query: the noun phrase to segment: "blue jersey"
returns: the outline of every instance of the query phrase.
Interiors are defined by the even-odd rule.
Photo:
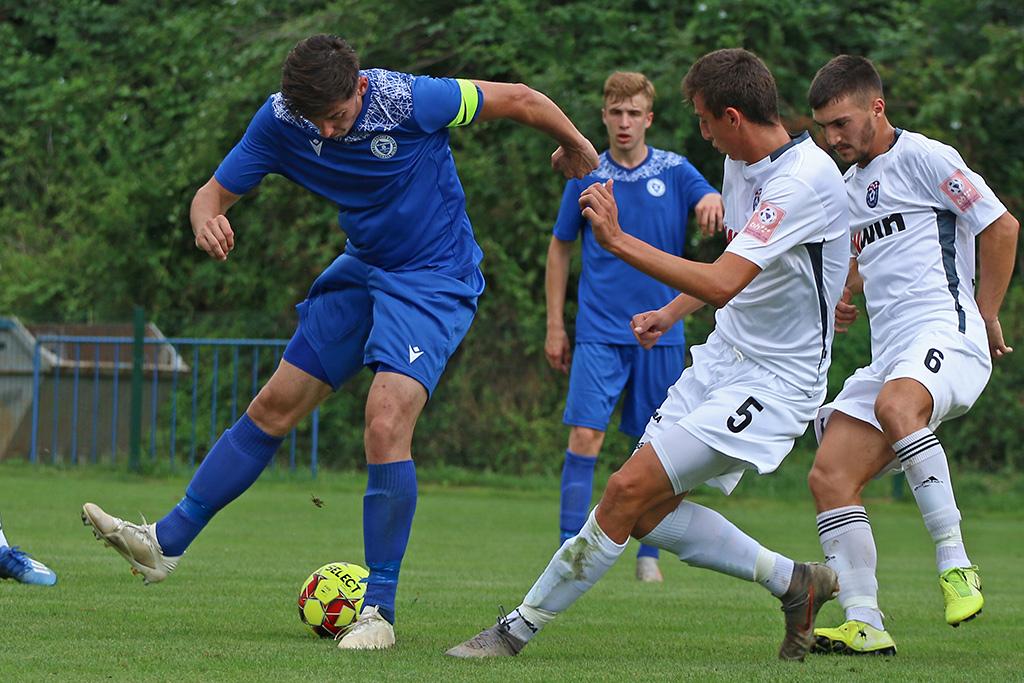
[[[607,151],[601,154],[599,168],[581,180],[568,180],[554,230],[554,237],[564,241],[574,241],[582,231],[583,268],[579,283],[576,341],[612,344],[636,344],[628,324],[634,314],[662,307],[678,295],[677,291],[628,265],[602,248],[594,237],[588,222],[582,218],[578,202],[580,194],[592,183],[614,179],[613,189],[623,230],[668,253],[682,256],[685,244],[687,219],[692,207],[705,195],[717,192],[685,158],[674,153],[649,147],[647,158],[636,168],[628,169],[616,164]],[[659,339],[659,345],[679,345],[685,343],[682,324],[677,324]]]
[[[360,71],[370,81],[359,114],[347,136],[340,140],[324,139],[311,122],[290,112],[281,93],[272,94],[255,115],[242,138],[217,168],[215,179],[229,191],[241,195],[256,186],[266,174],[277,173],[339,206],[339,223],[348,238],[345,252],[370,265],[389,271],[429,270],[461,278],[473,272],[482,258],[465,209],[465,197],[449,146],[449,128],[470,123],[482,107],[482,94],[471,81],[411,75],[378,69]]]

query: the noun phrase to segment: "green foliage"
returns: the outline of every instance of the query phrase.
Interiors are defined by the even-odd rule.
[[[0,85],[7,98],[0,119],[0,310],[31,320],[127,320],[132,303],[141,303],[164,330],[176,334],[288,337],[296,320],[292,309],[312,280],[344,246],[331,206],[281,178],[270,178],[231,211],[238,245],[227,263],[212,262],[192,246],[188,202],[237,139],[264,98],[278,87],[279,62],[296,40],[323,29],[349,36],[367,65],[423,73],[526,82],[554,98],[599,148],[606,137],[599,116],[601,82],[612,69],[644,70],[660,92],[650,143],[686,153],[714,184],[721,181],[722,157],[701,139],[691,112],[679,102],[678,83],[692,60],[710,49],[741,45],[759,52],[777,76],[785,118],[796,128],[809,126],[805,92],[816,69],[837,52],[863,53],[875,59],[887,84],[890,115],[896,124],[953,143],[1019,216],[1024,208],[1024,164],[1016,149],[1023,136],[1024,12],[1017,2],[986,0],[954,6],[940,0],[812,3],[795,0],[705,0],[695,4],[654,0],[608,3],[523,0],[347,3],[326,0],[153,3],[140,0],[68,0],[0,10]],[[516,472],[554,472],[567,434],[559,419],[567,381],[548,370],[542,356],[544,329],[543,263],[563,181],[547,168],[552,142],[534,131],[503,121],[454,132],[452,142],[479,239],[488,283],[477,320],[420,422],[416,445],[418,460]],[[1021,363],[1012,357],[998,366],[987,392],[972,415],[948,426],[946,444],[958,456],[995,470],[1020,463]],[[322,451],[327,462],[350,466],[362,460],[362,402],[368,380],[364,373],[323,408]],[[867,327],[862,323],[837,343],[832,392],[867,356]],[[1023,339],[1024,294],[1014,282],[1003,318],[1009,343]],[[707,309],[690,320],[689,340],[702,341],[713,323]],[[714,259],[722,243],[692,241],[691,256]],[[607,449],[628,452],[628,439],[613,435]]]

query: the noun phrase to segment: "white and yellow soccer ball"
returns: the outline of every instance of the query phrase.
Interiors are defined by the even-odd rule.
[[[346,630],[356,619],[362,606],[366,587],[365,580],[369,574],[368,570],[359,565],[342,562],[335,562],[323,566],[313,572],[303,584],[298,599],[299,618],[318,635],[325,638],[335,638]]]

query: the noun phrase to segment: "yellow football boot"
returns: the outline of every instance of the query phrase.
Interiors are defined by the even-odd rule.
[[[940,574],[939,581],[945,604],[945,616],[947,623],[954,627],[979,615],[984,604],[984,600],[981,590],[981,584],[977,566],[962,568],[952,568]]]
[[[815,643],[812,652],[822,654],[877,655],[896,655],[895,643],[887,631],[878,629],[869,624],[856,620],[850,620],[835,628],[818,628],[814,629]]]

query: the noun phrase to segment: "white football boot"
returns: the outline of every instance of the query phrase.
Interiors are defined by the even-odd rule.
[[[385,649],[392,647],[395,643],[394,627],[380,614],[377,606],[368,606],[363,609],[359,615],[356,622],[348,629],[338,643],[338,649],[368,650]]]
[[[95,537],[116,550],[131,564],[133,574],[142,575],[145,584],[157,583],[164,580],[176,568],[181,556],[168,557],[164,554],[157,539],[155,524],[146,524],[144,518],[142,525],[131,523],[106,513],[97,505],[87,502],[82,509],[82,521],[87,526],[91,526]]]
[[[660,583],[664,580],[659,566],[658,559],[650,556],[642,556],[637,558],[636,569],[636,580],[647,583]]]

